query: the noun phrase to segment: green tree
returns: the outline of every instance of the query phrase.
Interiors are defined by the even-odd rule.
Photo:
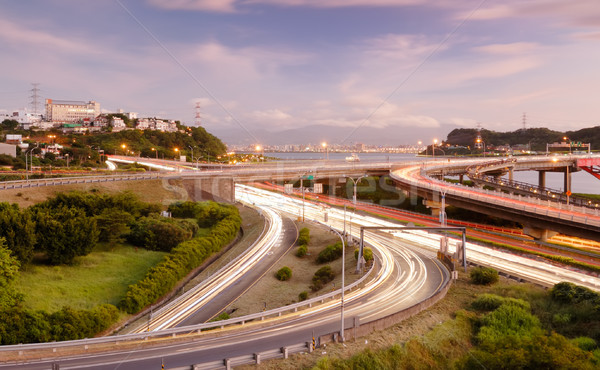
[[[6,241],[6,246],[11,250],[13,254],[20,262],[22,267],[32,261],[36,239],[35,228],[35,224],[28,212],[22,212],[16,204],[10,205],[7,203],[0,203],[0,237],[4,237]]]
[[[124,241],[124,236],[130,232],[130,227],[128,226],[134,222],[134,217],[128,212],[115,208],[105,208],[102,213],[95,217],[99,231],[99,240],[101,241],[108,242],[111,247],[114,247],[115,245]]]
[[[86,255],[94,248],[98,240],[99,233],[95,219],[91,217],[86,217],[85,212],[80,209],[72,207],[63,206],[52,210],[42,208],[38,210],[35,217],[38,240],[37,247],[41,250],[45,251],[49,261],[52,264],[71,264],[75,257]]]

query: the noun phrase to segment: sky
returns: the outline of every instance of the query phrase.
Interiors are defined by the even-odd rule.
[[[510,131],[522,128],[524,113],[527,127],[547,127],[561,132],[600,125],[600,7],[597,0],[295,0],[4,0],[0,2],[0,110],[30,108],[31,83],[39,83],[40,98],[99,101],[104,112],[133,111],[144,117],[163,117],[194,125],[196,103],[200,103],[202,125],[210,132],[230,142],[272,144],[277,141],[300,145],[307,140],[322,140],[336,145],[360,142],[398,145],[443,138],[455,127]]]

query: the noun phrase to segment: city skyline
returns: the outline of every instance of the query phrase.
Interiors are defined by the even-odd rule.
[[[64,0],[38,1],[0,3],[0,45],[4,51],[1,72],[0,109],[11,110],[27,106],[31,83],[39,83],[42,98],[100,101],[104,111],[137,111],[143,116],[169,118],[193,125],[196,101],[201,103],[202,124],[208,131],[230,143],[268,143],[281,133],[306,134],[306,139],[347,145],[352,142],[405,144],[445,137],[452,128],[481,126],[489,130],[512,131],[522,127],[525,112],[527,127],[544,127],[564,131],[597,126],[600,108],[594,101],[600,77],[596,70],[600,60],[600,9],[594,1],[578,0],[567,4],[556,0],[506,1],[500,5],[487,1],[363,0],[343,1],[279,0],[176,0],[78,2]]]

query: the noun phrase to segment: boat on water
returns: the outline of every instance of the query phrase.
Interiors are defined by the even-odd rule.
[[[344,159],[348,162],[359,162],[360,160],[360,158],[354,153],[353,152],[351,156],[348,156]]]

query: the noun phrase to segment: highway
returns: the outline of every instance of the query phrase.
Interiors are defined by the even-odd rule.
[[[167,368],[217,361],[243,354],[250,354],[311,341],[313,334],[317,337],[340,331],[340,305],[339,292],[330,293],[334,298],[282,314],[238,325],[228,326],[221,330],[197,332],[203,326],[195,325],[166,330],[166,332],[177,332],[177,338],[162,334],[165,326],[174,324],[193,309],[198,298],[183,300],[194,304],[183,304],[174,315],[159,315],[151,324],[150,332],[125,336],[122,345],[114,345],[120,341],[119,336],[103,339],[76,341],[65,344],[69,349],[63,349],[70,354],[55,361],[46,359],[39,361],[32,360],[21,364],[28,368],[35,369],[48,368],[51,363],[58,362],[61,368],[136,369],[157,366],[163,361]],[[447,284],[449,277],[447,270],[436,260],[434,252],[421,250],[411,245],[405,246],[397,239],[369,233],[366,239],[377,255],[377,265],[370,278],[357,288],[347,292],[345,298],[345,327],[350,329],[356,320],[362,325],[408,308],[428,298]],[[265,210],[273,220],[263,240],[277,238],[278,231],[277,211],[297,215],[301,205],[297,200],[245,186],[238,186],[237,193],[240,200]],[[329,225],[343,231],[343,212],[332,209],[328,211]],[[12,350],[31,351],[57,346],[57,344],[38,345],[4,346],[0,351]],[[309,203],[305,208],[305,217],[316,219],[323,216],[323,207]],[[189,295],[198,297],[213,296],[220,285],[216,284]],[[223,275],[234,275],[236,270],[243,271],[250,267],[240,260]],[[243,260],[250,261],[269,248],[264,246],[252,249]],[[0,367],[14,367],[15,362]]]
[[[152,315],[147,324],[143,325],[132,331],[134,333],[141,333],[147,331],[156,331],[174,327],[187,320],[207,304],[218,297],[229,287],[235,283],[244,275],[255,268],[268,253],[277,246],[282,233],[283,221],[279,213],[269,208],[258,206],[266,221],[266,229],[260,239],[238,258],[232,261],[202,283],[163,307]]]
[[[584,273],[542,261],[524,257],[467,242],[467,259],[476,264],[493,267],[508,274],[545,286],[551,286],[561,281],[568,281],[600,291],[600,279]],[[396,238],[402,241],[403,245],[411,245],[422,250],[427,250],[433,252],[439,250],[441,236],[423,231],[408,231],[404,232],[390,231]],[[359,237],[359,226],[386,226],[391,227],[402,226],[396,223],[364,215],[353,215],[352,220],[352,232],[355,237]],[[305,201],[306,218],[322,219],[325,212],[329,213],[329,219],[339,219],[342,211],[336,208],[325,209],[318,203],[314,204],[310,201]],[[262,190],[266,193],[271,193],[272,204],[274,208],[291,211],[295,208],[298,215],[301,209],[302,200],[297,198],[292,199],[286,196]],[[454,252],[460,240],[450,237],[450,251]]]

